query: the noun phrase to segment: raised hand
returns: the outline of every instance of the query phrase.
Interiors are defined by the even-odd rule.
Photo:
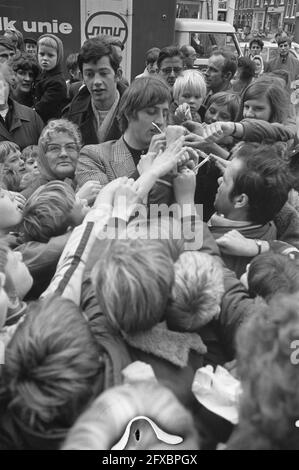
[[[126,183],[128,181],[128,177],[120,177],[110,182],[104,186],[103,186],[101,190],[98,194],[97,196],[93,207],[96,208],[101,205],[105,204],[113,206],[114,198],[116,190],[122,185]]]
[[[175,198],[177,203],[182,205],[183,204],[194,204],[194,199],[196,184],[196,177],[195,173],[191,170],[186,168],[174,178],[173,182],[173,186]]]
[[[88,181],[77,191],[76,195],[81,199],[85,199],[89,205],[90,204],[93,203],[96,198],[97,195],[101,189],[103,185],[100,182],[96,181]]]

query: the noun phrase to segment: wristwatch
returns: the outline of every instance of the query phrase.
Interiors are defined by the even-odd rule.
[[[262,241],[257,239],[254,239],[255,242],[257,246],[258,250],[258,251],[257,255],[261,254],[262,250]]]

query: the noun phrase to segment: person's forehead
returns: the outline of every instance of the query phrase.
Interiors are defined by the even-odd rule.
[[[209,59],[209,60],[208,64],[213,66],[214,67],[219,70],[222,70],[224,65],[225,60],[223,56],[222,55],[218,55],[214,54]]]
[[[179,56],[173,56],[175,57],[170,57],[163,59],[163,60],[160,65],[160,68],[170,67],[177,66],[182,66],[183,62],[182,58]]]
[[[162,103],[150,103],[142,110],[147,110],[149,108],[154,108],[164,110],[168,110],[169,108],[169,103],[166,101]]]
[[[109,56],[105,55],[98,59],[84,63],[83,62],[83,67],[82,65],[83,70],[90,69],[96,70],[97,69],[104,68],[108,68],[113,69],[111,65],[110,59]]]
[[[243,160],[236,155],[228,166],[225,171],[225,176],[229,179],[230,179],[234,180],[239,173],[243,168],[244,165]]]
[[[286,47],[284,46],[289,46],[289,42],[287,41],[283,41],[285,42],[280,42],[278,46],[281,47],[281,46]]]

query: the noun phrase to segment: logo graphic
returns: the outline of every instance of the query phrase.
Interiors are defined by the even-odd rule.
[[[123,450],[131,443],[132,439],[137,443],[144,439],[143,434],[149,434],[151,431],[155,440],[171,445],[177,445],[183,442],[183,438],[179,436],[169,434],[164,431],[156,424],[149,418],[145,416],[137,416],[131,420],[128,424],[124,433],[122,437],[118,443],[110,450]]]
[[[128,36],[128,27],[126,21],[119,15],[113,12],[107,11],[101,11],[97,12],[90,16],[86,22],[85,29],[85,35],[87,39],[89,39],[98,35],[108,35],[117,38],[124,44],[126,43]]]

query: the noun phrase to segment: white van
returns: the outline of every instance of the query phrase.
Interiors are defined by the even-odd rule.
[[[176,19],[175,30],[175,43],[181,47],[183,45],[192,45],[196,51],[197,57],[194,66],[204,70],[207,67],[208,59],[212,54],[213,50],[222,48],[227,49],[234,53],[238,57],[243,55],[241,51],[234,27],[230,23],[219,21],[191,19]]]

